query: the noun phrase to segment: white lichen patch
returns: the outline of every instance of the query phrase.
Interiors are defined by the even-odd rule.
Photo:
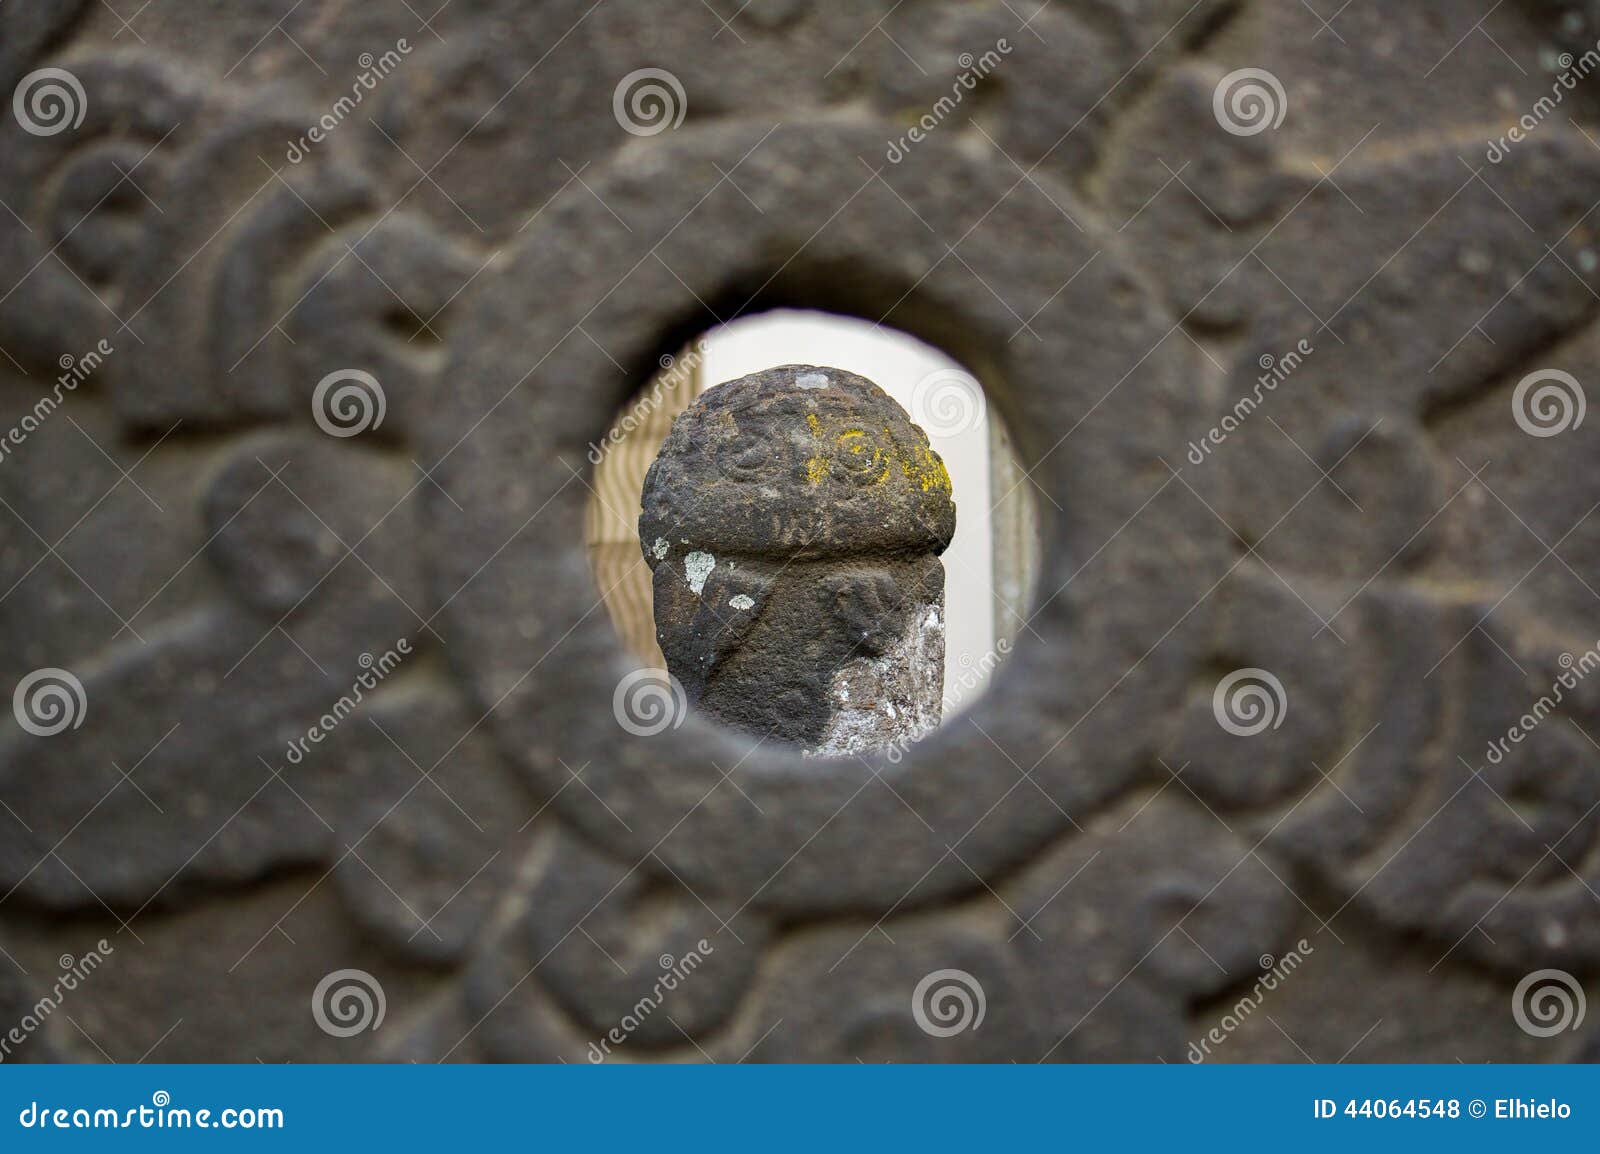
[[[702,593],[705,583],[716,563],[714,556],[706,552],[694,551],[687,554],[684,561],[685,577],[690,589],[697,595]]]
[[[742,611],[748,610],[754,607],[754,600],[749,596],[745,594],[739,594],[730,599],[729,604],[732,608]]]
[[[653,544],[652,549],[654,557],[658,560],[665,559],[670,547],[666,539],[659,536]]]
[[[795,378],[795,386],[802,389],[820,389],[827,388],[831,382],[827,374],[813,371],[801,374]]]
[[[833,710],[819,744],[805,751],[809,756],[842,756],[865,755],[897,743],[917,740],[941,721],[945,638],[937,603],[921,616],[890,650],[877,657],[863,657],[850,661],[834,673],[828,694]]]

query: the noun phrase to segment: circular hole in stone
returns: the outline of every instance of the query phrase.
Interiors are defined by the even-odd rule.
[[[657,376],[621,410],[607,435],[589,448],[594,474],[585,517],[586,551],[609,618],[643,669],[670,669],[705,712],[761,737],[768,725],[797,726],[805,732],[771,734],[825,756],[885,751],[895,760],[936,724],[947,724],[975,701],[1004,664],[1028,614],[1039,544],[1032,487],[1014,453],[1010,435],[975,377],[943,352],[905,333],[842,315],[775,309],[709,329],[675,355],[663,356]],[[640,548],[640,512],[647,474],[675,421],[711,390],[748,376],[792,364],[857,375],[879,386],[897,406],[864,420],[829,410],[855,389],[837,378],[831,395],[821,379],[790,372],[781,388],[813,393],[769,417],[749,419],[750,440],[710,449],[684,469],[708,468],[719,481],[731,468],[748,476],[740,492],[754,502],[851,501],[872,509],[871,483],[892,467],[898,484],[933,494],[946,472],[956,513],[954,533],[943,553],[943,605],[927,596],[932,587],[905,558],[883,563],[870,539],[858,555],[792,562],[752,557],[741,572],[737,550],[686,539],[652,541],[653,558]],[[764,700],[741,723],[718,711],[712,687],[722,677]],[[790,667],[777,687],[751,676],[752,649],[771,662],[774,644]],[[655,601],[660,584],[647,561],[670,572],[671,636],[659,632]],[[838,645],[784,648],[783,613],[792,638],[835,631],[847,639],[843,666]],[[831,468],[867,474],[860,490],[847,482],[804,488]],[[924,431],[938,463],[919,459],[915,439],[904,441],[904,420]],[[899,534],[890,509],[879,509],[864,533]],[[773,441],[795,442],[791,456],[778,465],[767,450]],[[691,483],[674,496],[678,505],[702,492]],[[796,611],[809,615],[816,628],[794,629]],[[774,595],[790,606],[773,614]],[[818,697],[832,717],[817,718]],[[808,433],[825,452],[805,447]],[[929,657],[943,643],[943,663]],[[885,444],[866,444],[869,431]]]

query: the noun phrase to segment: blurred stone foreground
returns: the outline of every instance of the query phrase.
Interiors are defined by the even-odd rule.
[[[0,717],[0,1058],[9,1061],[1573,1060],[1594,1055],[1600,948],[1599,420],[1584,417],[1600,361],[1600,10],[1589,2],[1061,0],[1036,11],[977,1],[456,0],[425,23],[404,4],[148,5],[68,1],[0,6],[0,671],[13,711]],[[919,741],[876,753],[887,723],[929,725],[936,690],[893,674],[933,660],[952,500],[926,444],[864,384],[829,371],[825,390],[724,384],[679,424],[652,479],[641,542],[591,567],[584,539],[608,432],[670,355],[722,320],[782,306],[841,313],[920,337],[974,372],[1007,428],[1038,516],[1038,569],[988,693]],[[653,568],[668,679],[617,639],[604,596]],[[749,497],[792,450],[775,497]]]
[[[923,736],[939,723],[944,663],[944,572],[936,556],[948,546],[956,522],[949,475],[925,434],[888,395],[867,379],[838,369],[791,364],[720,385],[678,417],[645,481],[640,544],[654,572],[654,614],[669,670],[685,685],[690,701],[733,728],[800,744],[810,753],[829,756],[865,754]]]

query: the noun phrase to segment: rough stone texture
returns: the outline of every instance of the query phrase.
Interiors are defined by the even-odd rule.
[[[938,559],[954,533],[956,511],[947,470],[924,434],[889,395],[863,377],[835,368],[790,364],[716,385],[678,416],[645,479],[639,528],[641,548],[652,571],[657,637],[669,668],[693,703],[718,720],[761,739],[775,738],[825,756],[853,756],[916,740],[939,723],[944,659],[944,570]]]
[[[1519,383],[1561,369],[1594,401],[1600,350],[1600,77],[1588,76],[1495,163],[1487,152],[1600,36],[1593,2],[1318,4],[1234,0],[1061,1],[1032,16],[982,2],[454,0],[425,29],[404,4],[151,5],[10,2],[0,8],[0,431],[20,427],[63,370],[106,338],[115,351],[0,460],[0,674],[7,695],[37,669],[67,669],[85,688],[81,725],[44,738],[0,717],[0,1015],[35,1005],[67,956],[105,937],[116,953],[8,1059],[469,1060],[582,1060],[703,939],[712,950],[609,1059],[1174,1060],[1235,1017],[1207,1060],[1573,1060],[1599,1053],[1600,681],[1581,661],[1600,637],[1600,419],[1533,437],[1515,419]],[[625,729],[614,694],[635,668],[605,622],[582,552],[586,451],[667,355],[719,320],[779,304],[838,310],[918,334],[974,370],[1013,433],[1042,517],[1037,603],[985,696],[902,758],[814,758],[681,714]],[[387,994],[383,1026],[340,1039],[318,1028],[308,1002],[326,973],[362,968]],[[1589,991],[1587,1020],[1546,1038],[1520,1030],[1509,1002],[1523,975],[1554,967]],[[25,74],[67,68],[88,98],[82,122],[48,137],[22,131],[11,98]],[[382,382],[385,419],[358,436],[330,436],[312,414],[319,381],[356,367]],[[684,88],[683,122],[640,137],[612,115],[617,83],[639,68],[667,69]],[[1287,105],[1277,126],[1238,136],[1217,121],[1217,85],[1241,68],[1270,69]],[[1284,704],[1252,735],[1218,723],[1217,686],[1248,668],[1272,673]],[[413,49],[295,165],[285,153],[399,37]],[[402,637],[413,652],[297,763],[285,754]],[[1315,349],[1197,464],[1187,454],[1302,339]],[[912,1006],[925,978],[960,971],[933,1009],[984,993],[982,1024],[947,1036]],[[1002,36],[1011,49],[895,161],[889,151]],[[1235,1008],[1292,950],[1302,962],[1250,1015]]]

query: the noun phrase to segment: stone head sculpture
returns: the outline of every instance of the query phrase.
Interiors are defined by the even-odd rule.
[[[712,387],[677,418],[645,480],[639,528],[646,561],[652,567],[656,632],[670,671],[701,710],[743,731],[800,745],[810,754],[859,754],[919,735],[939,722],[944,660],[944,571],[938,558],[954,535],[955,511],[948,472],[925,434],[883,390],[862,376],[831,368],[789,364]]]

